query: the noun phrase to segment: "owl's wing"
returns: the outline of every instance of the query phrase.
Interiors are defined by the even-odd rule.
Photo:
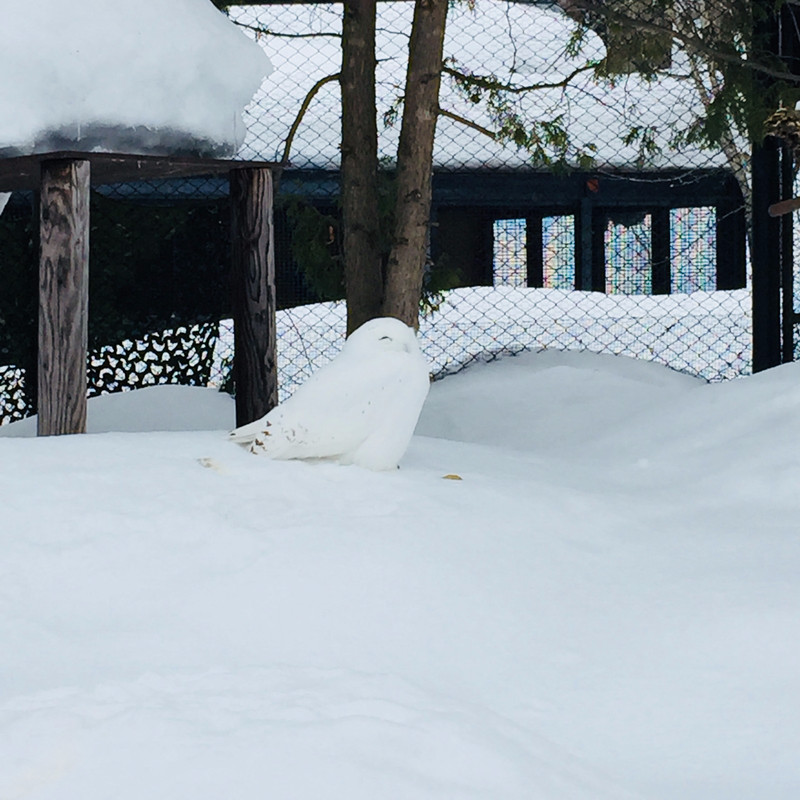
[[[386,400],[401,390],[407,353],[382,353],[374,358],[354,357],[345,352],[316,372],[285,401],[260,420],[237,429],[231,433],[231,441],[250,444],[252,450],[264,453],[274,458],[324,458],[340,456],[356,450],[375,427],[386,406]]]
[[[422,356],[406,358],[402,369],[395,372],[392,381],[387,381],[380,402],[381,413],[374,419],[369,432],[358,448],[350,452],[342,460],[375,470],[389,470],[397,467],[410,442],[430,386],[428,366]]]

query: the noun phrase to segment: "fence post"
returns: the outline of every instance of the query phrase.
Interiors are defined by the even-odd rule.
[[[234,379],[236,390],[236,425],[240,426],[260,418],[277,405],[276,318],[276,301],[273,224],[272,217],[272,174],[267,168],[242,168],[230,170],[232,266],[231,270],[234,329]]]
[[[781,220],[769,216],[768,206],[780,199],[780,143],[775,137],[767,137],[762,144],[752,146],[752,254],[753,358],[753,371],[758,372],[781,364]]]
[[[38,413],[37,432],[39,436],[81,433],[86,431],[87,401],[89,221],[90,165],[89,160],[51,160],[41,164],[38,365]]]

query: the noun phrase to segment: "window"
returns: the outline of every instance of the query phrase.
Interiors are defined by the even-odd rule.
[[[542,217],[541,222],[541,285],[546,288],[573,289],[575,285],[574,215]],[[495,286],[529,286],[528,263],[537,263],[535,258],[529,261],[528,250],[528,230],[525,218],[495,220],[493,226],[494,249],[493,254],[493,281]],[[531,285],[540,283],[531,276]],[[530,224],[537,224],[535,218]]]
[[[493,286],[527,286],[527,246],[526,219],[495,219],[493,226]]]
[[[617,212],[614,217],[608,219],[604,236],[606,268],[606,292],[625,294],[650,294],[652,290],[652,219],[650,213],[628,212]]]
[[[564,289],[575,289],[575,219],[573,215],[561,216],[543,217],[542,222],[543,277],[543,286],[547,288]]]
[[[717,287],[717,216],[715,207],[664,208],[652,213],[639,209],[615,209],[599,213],[603,250],[594,257],[604,259],[604,266],[598,266],[605,278],[605,291],[610,294],[688,293],[698,291],[714,291]],[[576,243],[575,218],[572,214],[539,217],[498,219],[493,222],[493,282],[495,286],[541,286],[548,288],[570,290],[576,287]],[[541,244],[541,254],[528,252],[529,241]],[[654,251],[654,213],[660,238]],[[658,273],[654,285],[654,268]],[[659,263],[654,267],[654,257]]]
[[[696,291],[715,291],[717,283],[716,258],[716,211],[713,207],[673,208],[670,213],[670,229],[671,291],[675,293],[688,293]]]

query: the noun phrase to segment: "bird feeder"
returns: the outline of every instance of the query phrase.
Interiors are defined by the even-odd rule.
[[[91,186],[154,179],[228,175],[231,199],[232,276],[238,425],[262,416],[276,403],[274,263],[272,233],[272,163],[224,158],[235,152],[245,136],[242,112],[272,68],[264,52],[206,0],[120,0],[112,4],[83,0],[65,5],[61,0],[43,0],[12,13],[0,33],[2,74],[0,93],[8,107],[0,117],[0,191],[31,190],[39,193],[40,223],[38,371],[38,435],[79,433],[86,431],[90,193]],[[59,69],[54,71],[50,54],[59,50]]]

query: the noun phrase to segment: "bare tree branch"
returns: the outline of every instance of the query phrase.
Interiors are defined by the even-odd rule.
[[[306,95],[290,128],[285,141],[283,154],[280,163],[281,167],[286,166],[289,162],[289,156],[293,140],[305,114],[313,98],[323,86],[328,83],[340,80],[340,73],[335,73],[324,77],[316,82],[311,88]]]
[[[266,35],[283,38],[319,38],[323,37],[332,38],[341,38],[341,34],[334,32],[311,32],[296,34],[279,32],[257,25],[248,24],[234,20],[235,24],[242,28],[249,30],[259,35]]]
[[[448,110],[438,107],[438,113],[440,116],[448,118],[477,131],[496,141],[498,137],[495,132]]]

